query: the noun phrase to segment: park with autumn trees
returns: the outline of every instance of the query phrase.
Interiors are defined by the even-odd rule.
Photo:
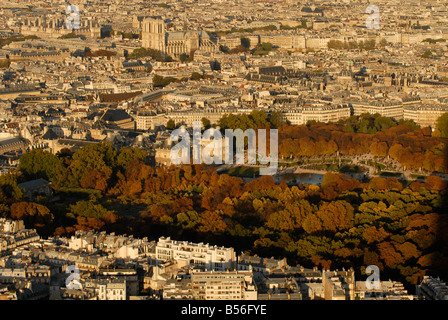
[[[35,228],[41,236],[70,236],[77,230],[96,230],[156,239],[161,236],[170,236],[174,239],[208,243],[234,247],[236,251],[267,257],[287,258],[290,265],[316,266],[334,269],[353,266],[358,274],[362,274],[366,265],[378,265],[384,277],[399,278],[410,288],[427,274],[448,278],[448,207],[447,182],[437,175],[430,174],[422,181],[408,181],[376,176],[362,182],[340,173],[326,173],[320,185],[301,185],[275,181],[272,176],[262,176],[246,182],[240,177],[217,173],[213,166],[191,165],[156,167],[148,164],[146,151],[128,147],[115,148],[108,141],[83,147],[74,153],[66,148],[54,155],[42,150],[32,150],[21,157],[18,170],[0,177],[0,216],[23,220],[28,228]],[[335,154],[351,155],[369,153],[376,157],[391,157],[406,167],[431,173],[447,173],[446,151],[448,140],[439,133],[407,123],[392,123],[364,133],[362,118],[337,124],[312,123],[302,126],[292,126],[282,123],[275,123],[279,130],[279,153],[284,159],[297,160],[303,157]],[[28,199],[17,184],[41,177],[51,182],[55,193],[51,196]],[[268,117],[254,115],[237,121],[248,121],[258,127],[270,127],[271,123]],[[221,124],[232,118],[227,116]],[[375,118],[370,124],[375,127]]]

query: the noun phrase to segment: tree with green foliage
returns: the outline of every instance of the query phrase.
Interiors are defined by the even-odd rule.
[[[433,53],[429,50],[427,50],[420,56],[423,58],[429,58],[432,54]]]
[[[22,199],[24,194],[22,190],[18,185],[16,176],[12,174],[7,174],[5,175],[0,175],[0,204],[5,204],[9,202],[11,202],[18,201]]]
[[[420,128],[420,126],[415,123],[414,120],[406,120],[402,119],[398,121],[398,125],[404,125],[410,128],[411,128],[412,131],[416,130]]]
[[[354,133],[355,131],[352,125],[351,124],[347,124],[345,128],[345,132],[350,133]]]
[[[234,129],[232,130],[240,129],[244,131],[250,128],[254,129],[256,126],[255,124],[249,115],[245,114],[240,115],[230,114],[224,114],[218,122],[218,126],[219,125],[221,129]]]
[[[7,38],[1,38],[0,41],[0,48],[2,48],[6,45],[8,45],[13,42],[16,42],[28,40],[38,39],[40,38],[34,35],[30,35],[28,36],[15,36]]]
[[[397,125],[391,118],[385,117],[380,116],[380,117],[375,118],[374,123],[375,127],[377,130],[378,131],[383,131],[388,129]]]
[[[219,48],[220,52],[226,53],[226,54],[230,52],[230,51],[229,47],[222,45],[220,45]]]
[[[123,38],[132,39],[137,39],[139,38],[139,34],[135,34],[131,32],[123,32],[121,33],[123,37]]]
[[[191,229],[198,225],[199,221],[199,216],[197,212],[193,210],[192,211],[182,212],[178,214],[177,214],[176,218],[178,225],[180,225],[182,229]]]
[[[284,122],[283,115],[281,111],[274,111],[270,113],[269,120],[270,125],[271,123],[271,128],[279,128]]]
[[[89,218],[95,218],[100,219],[109,212],[108,211],[108,210],[101,205],[99,204],[95,204],[94,202],[90,201],[79,201],[75,204],[69,206],[67,217],[75,218],[79,216]]]
[[[252,50],[252,54],[257,55],[266,55],[271,51],[273,50],[273,45],[270,43],[262,43],[258,45],[257,46],[256,48]]]
[[[117,151],[110,142],[107,141],[99,143],[85,146],[79,149],[73,156],[73,162],[79,161],[82,166],[87,169],[93,170],[93,169],[101,171],[105,167],[115,167],[117,163]]]
[[[193,72],[190,77],[190,81],[191,80],[195,81],[203,79],[203,75],[201,75],[201,74],[197,72]]]
[[[249,115],[253,121],[256,127],[264,126],[268,123],[267,119],[268,117],[265,111],[261,110],[253,110]]]
[[[127,57],[131,59],[147,58],[149,57],[157,61],[162,62],[169,62],[174,61],[172,57],[168,55],[164,55],[161,51],[158,50],[145,48],[141,47],[141,48],[134,49],[132,53]]]
[[[56,156],[47,151],[40,149],[35,149],[26,153],[20,157],[19,162],[19,169],[24,175],[25,179],[35,179],[42,178],[48,180],[52,180],[55,176],[55,169],[63,164],[62,163],[61,160]]]
[[[210,120],[204,117],[201,119],[202,125],[205,129],[206,129],[210,128],[211,124]]]
[[[136,159],[141,161],[145,161],[144,160],[146,156],[146,151],[143,150],[138,148],[132,147],[122,147],[119,152],[118,156],[117,157],[117,162],[116,162],[118,167],[125,171],[130,163],[134,160]]]
[[[249,49],[251,45],[250,40],[250,39],[245,37],[241,37],[241,44],[245,49]]]
[[[169,130],[174,130],[175,128],[175,124],[174,120],[170,119],[167,121],[166,128]]]
[[[446,39],[441,38],[435,39],[431,38],[427,38],[423,40],[423,42],[427,42],[431,44],[437,43],[440,42],[446,42]]]
[[[9,68],[11,63],[11,60],[9,59],[4,59],[0,60],[0,69],[3,68]]]
[[[164,87],[168,85],[172,82],[176,81],[174,78],[170,77],[164,77],[156,74],[153,78],[153,86],[156,87]]]
[[[180,53],[179,59],[181,63],[183,63],[188,60],[188,55],[186,53],[182,53],[181,55]]]
[[[272,43],[266,42],[268,43],[262,43],[261,46],[264,51],[269,51],[273,50],[273,46]]]
[[[59,37],[57,38],[60,39],[72,39],[77,38],[77,35],[73,32],[66,34]]]
[[[448,138],[448,113],[444,113],[443,115],[439,117],[437,121],[436,128],[440,133],[440,137],[447,138]]]
[[[373,38],[372,40],[358,41],[350,41],[330,40],[327,45],[329,49],[350,50],[358,49],[363,50],[371,50],[375,49],[375,41]]]
[[[96,144],[88,145],[81,148],[73,155],[72,160],[67,168],[60,166],[57,172],[57,176],[54,180],[57,187],[80,188],[78,187],[94,188],[94,186],[98,186],[98,188],[104,190],[107,186],[107,181],[111,176],[117,164],[117,151],[110,142],[103,142]]]

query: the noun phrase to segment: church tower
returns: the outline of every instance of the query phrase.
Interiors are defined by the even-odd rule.
[[[164,20],[151,18],[148,18],[143,20],[142,27],[143,27],[142,34],[142,46],[145,48],[158,50],[165,53],[165,41],[166,33]]]

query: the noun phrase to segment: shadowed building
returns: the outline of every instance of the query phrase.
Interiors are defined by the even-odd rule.
[[[99,120],[103,122],[108,125],[116,126],[122,129],[134,129],[135,127],[135,123],[133,119],[125,110],[119,109],[107,109],[101,116]],[[96,115],[90,115],[92,116],[90,117],[94,116]]]
[[[39,195],[49,196],[52,194],[51,183],[44,179],[40,178],[38,179],[29,181],[19,184],[20,188],[25,190],[25,194],[29,200],[34,200],[38,194]]]

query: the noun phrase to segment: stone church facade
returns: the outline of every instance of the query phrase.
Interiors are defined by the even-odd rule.
[[[148,18],[143,20],[142,27],[142,46],[145,48],[158,50],[167,55],[178,57],[183,53],[188,55],[197,50],[211,53],[217,51],[218,47],[216,43],[205,31],[191,30],[171,32],[166,32],[166,26],[163,20],[159,19]]]

